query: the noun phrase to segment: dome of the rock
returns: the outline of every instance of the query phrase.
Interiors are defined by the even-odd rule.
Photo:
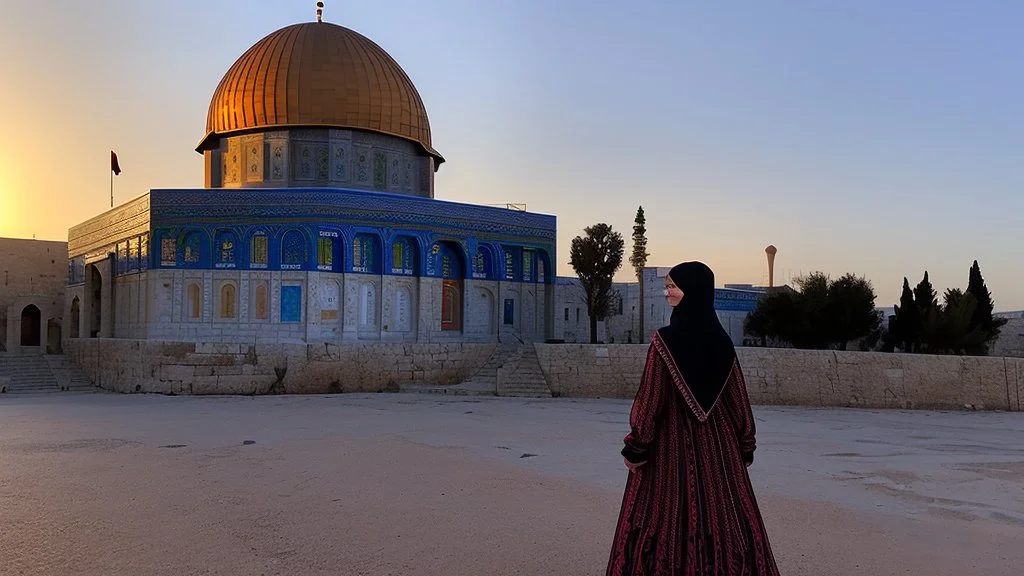
[[[214,93],[209,107],[205,137],[197,148],[199,152],[216,148],[221,139],[234,135],[271,130],[310,128],[328,128],[361,130],[401,138],[417,145],[424,155],[433,157],[435,166],[444,160],[432,146],[430,128],[426,110],[418,92],[406,73],[390,55],[370,39],[346,27],[324,22],[296,24],[279,29],[260,40],[239,57],[224,76]]]

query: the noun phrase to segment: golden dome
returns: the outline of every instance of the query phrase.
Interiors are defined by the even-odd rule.
[[[428,116],[416,88],[396,61],[374,42],[353,30],[334,24],[320,22],[295,24],[276,31],[263,38],[244,53],[226,73],[215,91],[209,107],[206,135],[196,150],[200,152],[216,147],[219,138],[236,133],[267,129],[323,127],[366,130],[408,139],[418,144],[439,163],[445,160],[432,148]]]

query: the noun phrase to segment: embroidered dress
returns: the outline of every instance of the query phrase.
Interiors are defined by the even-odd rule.
[[[628,475],[607,569],[606,576],[778,576],[778,572],[747,470],[756,447],[755,425],[744,380],[731,343],[712,309],[714,282],[710,268],[695,262],[675,267],[670,274],[685,296],[673,312],[672,324],[658,331],[652,339],[644,372],[630,414],[630,432],[625,438],[622,454],[630,463],[643,464]]]

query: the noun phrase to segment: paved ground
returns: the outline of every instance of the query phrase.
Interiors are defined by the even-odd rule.
[[[618,452],[629,408],[629,401],[528,400],[381,394],[304,397],[178,397],[103,395],[0,396],[0,575],[184,575],[188,574],[389,575],[602,575],[625,476]],[[783,575],[1017,575],[1024,570],[1024,418],[1021,414],[827,410],[756,407],[759,447],[751,473]]]

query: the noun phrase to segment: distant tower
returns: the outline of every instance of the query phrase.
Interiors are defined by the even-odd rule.
[[[769,245],[765,250],[767,256],[768,264],[768,273],[769,277],[768,286],[770,288],[774,287],[774,265],[775,257],[777,252],[777,248],[773,245]]]
[[[316,12],[317,18],[317,23],[322,22],[322,15],[324,6],[324,2],[320,1],[319,0],[316,4],[317,8]]]

